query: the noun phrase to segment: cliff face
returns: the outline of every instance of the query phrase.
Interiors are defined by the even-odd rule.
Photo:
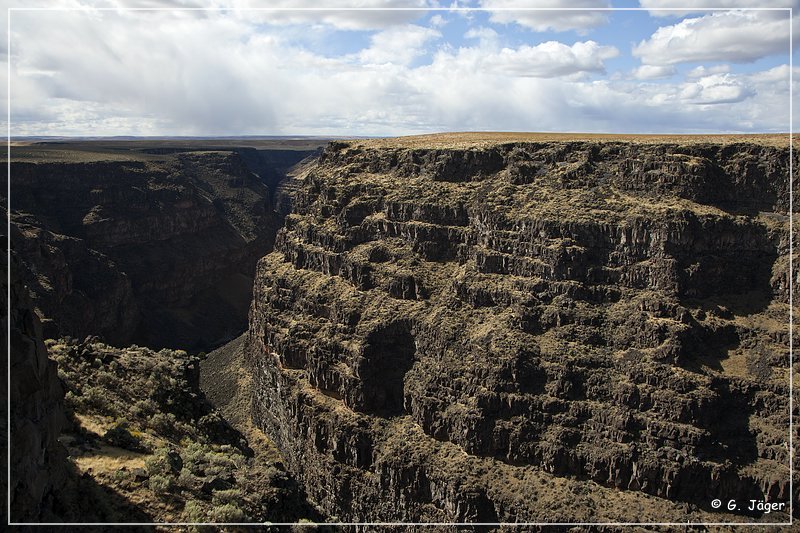
[[[258,264],[245,351],[255,380],[255,421],[274,439],[314,500],[332,515],[344,520],[487,521],[630,520],[633,507],[642,521],[701,518],[713,499],[788,501],[788,150],[757,144],[641,144],[618,142],[512,143],[474,148],[417,148],[335,142],[291,184],[293,208],[272,252]],[[721,519],[744,519],[740,512]]]
[[[199,350],[232,337],[244,328],[256,260],[270,249],[279,223],[271,207],[268,188],[257,175],[253,174],[235,151],[205,151],[133,158],[119,161],[45,161],[12,163],[13,244],[33,272],[29,284],[37,307],[46,319],[46,337],[99,335],[117,346],[132,342],[154,347],[166,345]]]
[[[54,507],[57,503],[58,494],[68,483],[67,453],[57,439],[66,422],[63,408],[64,390],[57,374],[56,364],[50,360],[42,338],[41,326],[31,304],[28,292],[19,275],[24,267],[12,253],[11,264],[10,360],[9,365],[12,377],[9,397],[11,402],[10,419],[11,440],[10,444],[11,484],[9,489],[12,521],[46,521],[54,516]]]

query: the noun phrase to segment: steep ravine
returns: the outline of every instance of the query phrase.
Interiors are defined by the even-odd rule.
[[[318,161],[304,163],[291,179],[270,183],[260,165],[276,164],[246,150],[160,149],[117,159],[68,157],[60,161],[12,162],[12,244],[16,255],[12,293],[12,434],[27,441],[17,445],[15,517],[81,520],[101,493],[96,521],[231,518],[221,495],[244,490],[249,520],[433,521],[648,522],[783,521],[787,515],[712,511],[710,499],[788,501],[788,422],[788,150],[756,143],[521,142],[437,148],[380,141],[331,143]],[[196,374],[182,376],[183,360],[196,371],[195,351],[216,346],[242,329],[250,305],[248,333],[208,355],[198,385],[257,454],[227,474],[205,467],[228,448],[208,448],[218,433],[199,424],[208,412],[182,408],[201,406]],[[72,477],[56,437],[63,426],[63,392],[47,349],[67,373],[68,410],[84,409],[70,430],[68,452],[97,470],[90,476]],[[119,443],[105,437],[123,419],[150,449],[123,450],[129,467],[121,477],[105,454]],[[177,452],[186,467],[133,473],[146,456],[174,458]],[[185,435],[161,419],[170,412],[185,426]],[[102,336],[102,339],[48,341],[42,338]],[[163,405],[139,399],[151,394],[169,400]]]
[[[353,521],[699,521],[786,520],[786,515],[711,509],[711,500],[788,502],[788,149],[754,143],[529,142],[446,148],[355,141],[330,144],[319,160],[288,183],[293,207],[271,253],[259,262],[244,351],[253,377],[255,422],[275,441],[312,500],[331,516]]]
[[[185,351],[213,348],[246,327],[255,261],[271,249],[280,219],[272,207],[273,190],[297,154],[286,155],[274,169],[255,151],[246,162],[236,150],[171,151],[164,154],[119,154],[112,151],[85,152],[62,148],[55,150],[32,150],[34,161],[12,160],[12,235],[10,343],[11,392],[11,520],[36,522],[291,521],[317,517],[283,466],[272,444],[255,429],[243,437],[206,401],[199,384],[199,359]],[[156,350],[128,344],[132,341],[154,347],[175,346],[177,350]],[[272,170],[268,180],[252,170]]]
[[[45,337],[98,335],[118,347],[133,343],[155,348],[166,347],[206,351],[238,335],[245,328],[256,261],[271,249],[281,218],[273,209],[274,190],[288,166],[302,155],[270,156],[278,159],[275,167],[256,149],[223,151],[182,151],[166,154],[135,153],[122,160],[70,157],[57,161],[12,161],[12,242],[22,260],[30,267],[31,276],[26,281],[43,322]]]

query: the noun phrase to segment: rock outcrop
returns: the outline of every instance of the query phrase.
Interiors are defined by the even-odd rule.
[[[99,335],[118,347],[132,342],[153,347],[169,346],[195,350],[207,349],[235,336],[245,328],[256,260],[270,250],[279,222],[270,202],[270,190],[258,175],[253,173],[237,151],[204,151],[154,155],[134,152],[120,160],[110,160],[73,157],[67,149],[62,161],[12,161],[13,245],[33,273],[27,282],[40,315],[44,318],[46,337]]]
[[[293,210],[276,240],[275,251],[259,262],[245,350],[255,380],[254,419],[274,440],[314,501],[334,517],[357,521],[516,521],[631,520],[642,521],[749,520],[760,513],[709,514],[711,499],[789,501],[788,274],[788,149],[758,143],[512,142],[479,147],[434,148],[418,147],[355,141],[331,143],[317,163],[304,169],[291,184]]]
[[[9,366],[12,378],[10,382],[10,473],[11,484],[9,488],[11,512],[10,521],[29,522],[46,521],[55,517],[58,495],[68,483],[67,451],[58,441],[59,434],[66,423],[63,404],[64,390],[57,373],[56,364],[48,358],[48,353],[42,339],[41,326],[33,309],[28,293],[19,274],[24,269],[15,254],[11,255],[11,297]]]

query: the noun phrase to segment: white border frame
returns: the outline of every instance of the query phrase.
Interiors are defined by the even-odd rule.
[[[793,525],[793,346],[793,161],[793,8],[769,7],[755,8],[695,7],[685,8],[679,7],[657,8],[631,7],[559,7],[503,7],[493,8],[471,7],[402,7],[390,8],[368,7],[101,7],[29,7],[8,7],[7,12],[7,225],[8,342],[7,363],[8,367],[7,400],[8,441],[7,446],[7,517],[9,526],[241,526],[249,527],[272,526],[520,526],[739,526],[761,527]],[[11,22],[13,12],[52,11],[81,11],[85,12],[126,11],[166,11],[211,11],[224,12],[243,11],[282,12],[403,11],[422,12],[431,11],[452,12],[595,11],[601,12],[622,11],[669,11],[695,13],[743,11],[780,11],[789,13],[789,234],[789,264],[788,269],[789,291],[789,461],[789,522],[530,522],[467,523],[432,522],[333,522],[311,523],[295,522],[281,523],[225,522],[221,523],[163,522],[76,522],[60,523],[54,522],[32,523],[11,521],[11,365],[10,350],[11,322],[10,318],[11,304],[11,131],[11,59],[12,55]]]

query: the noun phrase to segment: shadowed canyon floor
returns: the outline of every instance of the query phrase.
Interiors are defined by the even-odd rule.
[[[785,136],[622,136],[567,134],[461,133],[332,142],[312,159],[321,141],[113,141],[15,146],[12,161],[12,320],[13,435],[37,445],[35,452],[18,443],[20,472],[37,483],[17,486],[17,509],[32,517],[78,516],[82,501],[59,501],[58,494],[78,476],[102,504],[93,511],[98,519],[295,521],[299,520],[481,522],[783,522],[786,511],[747,510],[751,500],[784,503],[791,497],[788,474],[789,378],[789,152]],[[738,501],[740,510],[712,509],[714,499]]]

